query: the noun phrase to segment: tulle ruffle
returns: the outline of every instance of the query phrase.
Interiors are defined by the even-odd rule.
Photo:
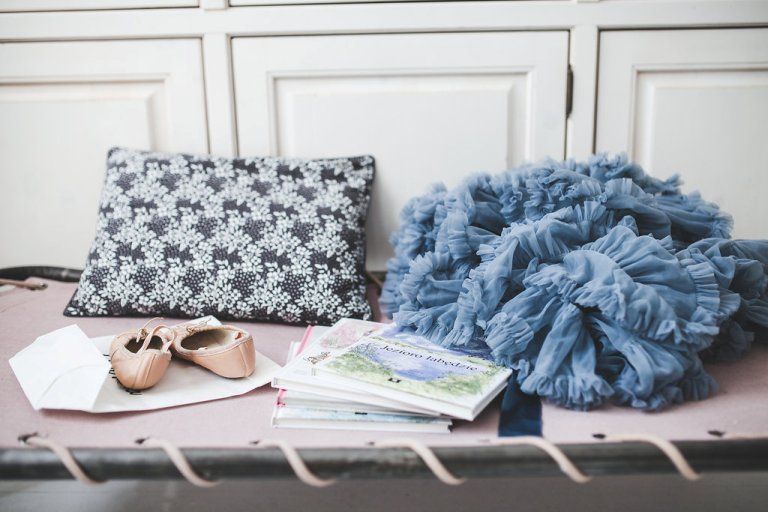
[[[479,251],[481,263],[471,271],[457,300],[458,310],[454,327],[443,343],[450,346],[463,346],[482,333],[487,322],[500,306],[523,289],[523,280],[535,270],[539,264],[561,261],[564,255],[607,231],[613,223],[613,214],[598,202],[587,202],[575,207],[566,207],[537,221],[516,225],[506,229],[491,245],[482,246]]]
[[[629,227],[618,225],[601,238],[564,255],[561,263],[541,266],[524,281],[525,291],[504,304],[503,313],[517,311],[513,329],[507,328],[508,318],[490,320],[486,340],[498,361],[513,367],[534,367],[533,373],[522,382],[521,390],[546,397],[559,404],[578,409],[590,408],[614,396],[616,401],[643,408],[657,408],[690,396],[705,397],[711,388],[702,384],[707,380],[688,378],[687,391],[682,388],[684,378],[689,377],[698,361],[697,352],[708,347],[718,330],[716,314],[719,310],[719,296],[714,273],[703,264],[693,269],[684,265],[658,241],[649,236],[639,236]],[[606,355],[628,360],[619,373],[600,373],[597,366],[610,367],[609,361],[597,363],[604,353],[598,353],[596,339],[600,340]],[[549,310],[545,316],[534,308],[532,320],[525,316],[532,306],[539,308],[546,304]],[[686,302],[684,296],[695,300]],[[517,361],[526,358],[522,365]]]
[[[754,340],[765,340],[768,333],[768,240],[730,240],[709,238],[696,242],[676,255],[681,261],[698,260],[706,263],[717,278],[718,291],[723,305],[720,312],[720,329],[712,344],[704,355],[708,358],[716,360],[731,361],[739,358],[746,353]]]
[[[681,194],[679,177],[662,180],[648,175],[624,156],[595,155],[585,162],[547,160],[492,176],[485,174],[472,176],[450,191],[437,187],[408,203],[401,216],[403,224],[391,239],[396,253],[390,261],[381,302],[401,330],[415,332],[447,347],[489,347],[495,360],[516,370],[523,391],[543,396],[568,408],[589,409],[607,401],[644,409],[657,409],[683,401],[706,398],[717,386],[703,368],[700,358],[734,359],[745,353],[752,342],[768,335],[768,241],[728,240],[732,223],[728,215],[696,194]]]
[[[398,230],[391,235],[390,242],[395,249],[395,255],[387,261],[387,277],[385,281],[380,299],[380,304],[384,312],[389,315],[395,312],[402,302],[399,287],[409,269],[411,260],[424,253],[434,249],[437,231],[444,217],[444,202],[446,191],[445,186],[441,184],[435,184],[430,189],[427,194],[413,198],[405,206],[400,215],[401,224]]]

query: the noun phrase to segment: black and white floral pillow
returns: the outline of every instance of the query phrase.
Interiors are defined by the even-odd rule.
[[[78,287],[64,313],[69,316],[150,316],[196,317],[211,314],[224,319],[262,320],[296,323],[330,324],[343,317],[370,319],[371,309],[365,298],[365,225],[374,171],[372,156],[311,160],[276,158],[253,158],[231,159],[181,154],[162,154],[115,148],[109,151],[106,180],[101,200],[96,237]]]

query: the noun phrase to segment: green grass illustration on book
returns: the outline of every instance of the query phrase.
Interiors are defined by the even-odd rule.
[[[429,350],[376,336],[370,336],[326,364],[326,369],[338,375],[355,379],[413,394],[447,400],[474,397],[484,393],[495,377],[507,370],[487,360],[471,356],[438,350]]]

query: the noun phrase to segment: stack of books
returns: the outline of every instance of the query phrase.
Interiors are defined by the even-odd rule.
[[[473,420],[506,385],[511,370],[492,363],[487,353],[468,353],[442,348],[421,337],[398,332],[390,325],[344,318],[331,327],[308,327],[301,341],[292,345],[287,365],[279,371],[273,381],[273,387],[280,388],[272,421],[273,427],[316,428],[442,433],[449,432],[454,419]]]

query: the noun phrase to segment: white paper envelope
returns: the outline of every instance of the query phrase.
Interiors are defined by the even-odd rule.
[[[11,358],[9,362],[28,399],[35,409],[49,408],[91,410],[110,371],[110,363],[76,324],[66,327],[39,337],[30,345]]]
[[[89,339],[75,324],[42,336],[10,359],[10,364],[26,395],[35,409],[71,409],[97,413],[156,409],[212,400],[244,394],[270,382],[280,366],[262,354],[256,352],[256,369],[252,375],[238,379],[223,378],[197,365],[175,358],[159,383],[147,390],[138,391],[125,389],[114,376],[107,355],[113,336]],[[196,323],[204,321],[210,325],[222,325],[216,318],[210,316],[191,321]]]

